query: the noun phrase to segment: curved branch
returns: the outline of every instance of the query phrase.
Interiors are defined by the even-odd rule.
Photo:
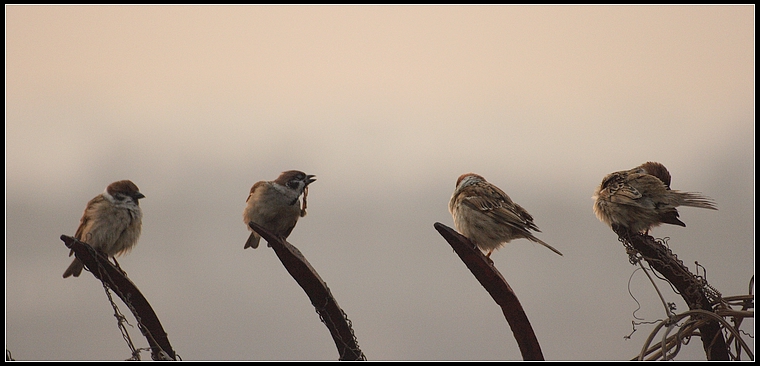
[[[124,272],[112,265],[106,256],[84,243],[72,237],[61,235],[61,239],[67,247],[73,250],[75,255],[96,278],[105,283],[113,290],[130,309],[138,322],[138,327],[147,340],[151,348],[151,356],[153,360],[176,360],[176,355],[156,314],[146,299],[132,282],[125,276]]]
[[[494,266],[492,261],[488,258],[465,237],[446,225],[436,222],[434,227],[452,247],[459,257],[496,302],[501,307],[507,321],[515,337],[524,360],[544,360],[540,345],[525,312],[515,294],[507,282]]]
[[[344,313],[335,300],[326,284],[298,249],[283,239],[277,237],[259,225],[253,222],[249,222],[250,227],[268,242],[286,269],[307,294],[320,317],[329,330],[338,350],[340,360],[366,360],[366,357],[360,349],[352,328]]]

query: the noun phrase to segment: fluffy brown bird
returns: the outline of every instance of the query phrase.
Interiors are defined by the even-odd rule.
[[[533,222],[533,218],[524,208],[513,202],[506,193],[477,174],[469,173],[460,176],[457,181],[455,190],[449,202],[449,209],[452,215],[455,227],[460,233],[469,239],[489,257],[493,251],[514,239],[524,238],[540,244],[560,255],[563,255],[558,250],[534,236],[529,230],[541,232]]]
[[[677,191],[670,188],[671,176],[667,169],[660,163],[648,162],[630,170],[615,172],[607,175],[597,188],[593,197],[595,201],[593,208],[595,214],[599,220],[611,226],[618,225],[625,227],[634,232],[647,233],[652,228],[664,223],[673,225],[686,226],[680,219],[676,206],[687,206],[717,210],[713,200],[699,193]]]
[[[258,248],[261,237],[249,227],[248,223],[252,221],[262,226],[274,234],[284,239],[288,237],[295,226],[299,218],[306,216],[306,197],[308,193],[308,185],[315,181],[314,175],[309,175],[297,170],[284,171],[275,181],[259,181],[253,185],[246,201],[247,205],[243,213],[243,220],[251,233],[243,248]],[[304,197],[303,206],[300,205],[300,197],[303,192]]]
[[[121,254],[128,252],[136,245],[141,233],[142,213],[138,200],[145,197],[134,183],[129,180],[122,180],[109,184],[104,192],[95,197],[88,202],[75,235],[76,239],[86,243],[110,257],[115,257]],[[83,269],[83,264],[80,260],[75,258],[63,274],[64,279],[70,276],[78,277]]]

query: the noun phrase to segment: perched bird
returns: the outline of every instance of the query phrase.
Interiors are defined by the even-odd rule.
[[[664,223],[673,225],[686,226],[680,219],[676,206],[687,206],[717,210],[713,200],[699,193],[681,192],[670,188],[671,176],[667,169],[660,163],[648,162],[630,170],[616,172],[608,174],[597,188],[593,197],[595,201],[593,206],[594,212],[598,219],[610,226],[617,225],[625,227],[634,232],[643,233],[648,233],[650,229]]]
[[[76,239],[86,243],[110,257],[114,257],[130,251],[136,244],[141,233],[142,219],[142,213],[138,200],[145,197],[134,183],[129,180],[122,180],[109,184],[104,192],[95,197],[88,202],[75,235]],[[78,277],[83,269],[83,264],[79,259],[75,258],[63,274],[64,279],[70,276]]]
[[[248,223],[252,221],[262,226],[274,234],[284,239],[289,236],[299,218],[306,216],[306,199],[308,192],[308,185],[315,181],[314,175],[308,175],[300,171],[291,170],[283,172],[275,181],[259,181],[253,185],[246,201],[247,205],[243,213],[243,221],[251,232],[250,236],[245,244],[244,249],[249,247],[257,248],[261,237],[249,227]],[[302,192],[304,196],[303,206],[299,205]]]
[[[561,252],[534,236],[529,230],[540,231],[534,223],[531,215],[519,205],[513,202],[507,194],[494,185],[486,181],[482,176],[472,173],[460,175],[457,181],[455,190],[449,202],[449,210],[452,215],[455,226],[459,232],[469,239],[489,257],[493,251],[514,239],[524,238],[540,244],[562,256]]]

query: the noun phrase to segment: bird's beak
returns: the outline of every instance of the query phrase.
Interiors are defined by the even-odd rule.
[[[306,178],[305,185],[307,186],[313,182],[316,181],[315,175],[307,175]]]
[[[137,192],[134,194],[134,198],[137,199],[145,198],[145,195],[141,194],[143,193]]]

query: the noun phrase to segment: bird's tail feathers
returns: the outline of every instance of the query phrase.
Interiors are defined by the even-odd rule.
[[[75,277],[79,277],[84,267],[83,263],[79,260],[80,259],[75,258],[70,265],[66,270],[63,275],[63,278],[67,278],[73,275]]]
[[[534,236],[533,235],[530,239],[535,242],[540,244],[546,247],[551,250],[557,254],[561,256],[563,256],[563,254],[559,251],[550,245],[537,238]]]
[[[680,205],[701,208],[717,210],[714,200],[710,198],[699,193],[689,192],[679,192]]]
[[[244,249],[251,247],[251,248],[256,249],[259,245],[260,240],[261,238],[257,233],[253,232],[252,231],[248,239],[245,244]]]

